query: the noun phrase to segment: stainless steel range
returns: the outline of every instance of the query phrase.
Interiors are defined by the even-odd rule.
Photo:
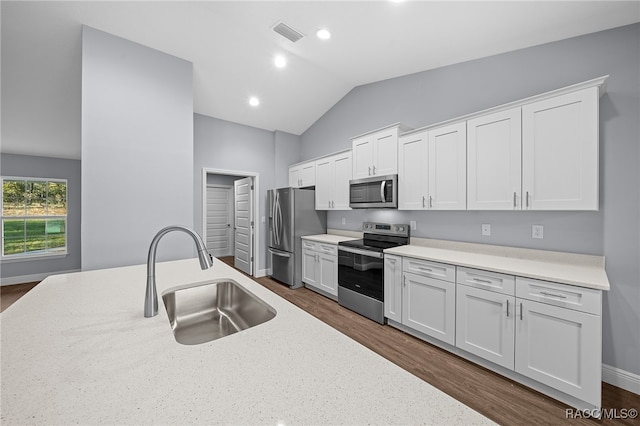
[[[390,224],[366,222],[363,225],[363,239],[343,241],[338,244],[338,300],[339,304],[379,323],[384,324],[384,260],[383,249],[409,244],[409,226],[405,224]]]

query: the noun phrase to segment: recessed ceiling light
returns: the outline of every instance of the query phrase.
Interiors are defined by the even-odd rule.
[[[259,99],[256,97],[250,97],[249,100],[249,104],[254,107],[258,106],[260,103]]]
[[[277,55],[274,59],[274,65],[278,68],[283,68],[286,66],[287,62],[286,58],[282,55]]]
[[[331,38],[331,34],[327,29],[321,28],[316,31],[316,33],[317,37],[323,40],[326,40]]]

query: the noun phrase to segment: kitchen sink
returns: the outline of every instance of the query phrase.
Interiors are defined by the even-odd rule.
[[[164,292],[162,297],[176,342],[186,345],[195,345],[221,338],[266,322],[275,317],[276,310],[232,280],[220,280],[177,287]]]

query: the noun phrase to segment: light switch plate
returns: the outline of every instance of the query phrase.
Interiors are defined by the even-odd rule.
[[[345,225],[346,223],[346,218],[343,217],[341,221],[342,225]]]
[[[481,234],[484,236],[490,236],[491,234],[491,225],[489,224],[482,224],[481,227]]]
[[[411,220],[413,221],[410,221],[410,224],[411,230],[416,230],[417,228],[417,224],[415,220]]]
[[[537,239],[543,239],[543,225],[532,225],[532,238]]]

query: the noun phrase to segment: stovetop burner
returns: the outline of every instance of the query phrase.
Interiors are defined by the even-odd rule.
[[[372,251],[381,252],[385,249],[405,245],[409,243],[409,229],[408,225],[402,224],[386,224],[366,222],[363,225],[364,234],[363,239],[349,240],[340,242],[338,246],[343,246],[350,247]]]

